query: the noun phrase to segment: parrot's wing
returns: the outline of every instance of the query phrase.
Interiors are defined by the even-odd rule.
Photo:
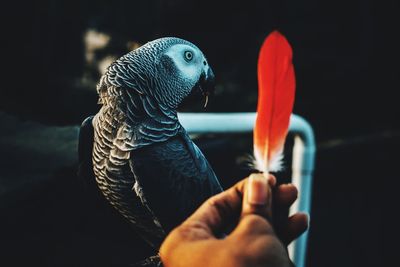
[[[131,265],[128,266],[133,267],[163,267],[163,265],[162,263],[159,255],[154,255],[156,256],[151,256],[147,258],[146,259],[139,262],[135,263]]]
[[[140,200],[135,194],[133,190],[134,178],[128,165],[121,166],[121,180],[125,181],[125,185],[115,189],[120,193],[108,200],[118,209],[129,211],[128,213],[122,213],[126,218],[132,222],[135,229],[142,238],[152,245],[158,247],[164,235],[161,229],[155,225],[152,216],[142,204]],[[88,196],[88,198],[94,199],[103,198],[100,193],[96,180],[93,167],[94,128],[92,123],[94,116],[90,116],[82,122],[79,132],[78,155],[78,175],[85,187],[85,192]],[[121,193],[123,190],[127,190],[126,194]]]
[[[89,116],[91,117],[86,118],[81,125],[79,132],[78,153],[78,177],[84,182],[85,186],[90,187],[96,187],[94,174],[93,169],[92,156],[94,137],[94,130],[92,122],[94,116]]]
[[[184,135],[178,135],[165,142],[157,143],[132,151],[131,152],[131,167],[140,185],[148,205],[155,215],[167,233],[178,225],[190,215],[208,198],[223,191],[214,172],[201,152],[185,133]]]

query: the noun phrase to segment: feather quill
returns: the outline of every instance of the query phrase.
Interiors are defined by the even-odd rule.
[[[295,78],[294,69],[292,61],[292,50],[290,45],[284,36],[277,31],[273,31],[265,40],[260,51],[258,61],[258,95],[257,114],[253,136],[254,141],[254,165],[257,170],[264,173],[280,171],[282,167],[283,153],[283,149],[288,130],[290,117],[293,108],[295,93]]]

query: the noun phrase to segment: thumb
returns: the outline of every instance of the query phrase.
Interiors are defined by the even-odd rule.
[[[255,174],[251,174],[248,179],[245,188],[243,197],[241,218],[247,215],[251,215],[255,214],[263,217],[266,219],[271,220],[272,216],[272,195],[271,188],[276,184],[276,180],[274,176],[270,175],[265,176],[264,174],[259,173]]]
[[[274,233],[270,222],[272,215],[272,197],[271,186],[276,185],[276,180],[274,176],[270,175],[266,176],[263,174],[258,173],[256,174],[251,174],[244,184],[242,206],[241,218],[236,228],[233,232],[233,236],[250,236],[268,234]]]

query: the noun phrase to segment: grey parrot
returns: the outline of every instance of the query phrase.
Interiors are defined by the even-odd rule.
[[[139,235],[157,250],[168,232],[183,221],[187,217],[206,199],[222,191],[219,181],[200,149],[194,144],[178,120],[177,108],[186,98],[193,95],[208,96],[213,87],[214,75],[204,55],[194,44],[178,38],[168,37],[149,42],[123,56],[110,65],[97,86],[101,108],[96,115],[88,118],[82,123],[79,140],[79,157],[80,173],[95,179],[99,189],[107,200],[128,220]]]

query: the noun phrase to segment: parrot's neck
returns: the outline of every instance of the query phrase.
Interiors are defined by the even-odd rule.
[[[155,99],[150,96],[144,94],[140,94],[138,91],[119,87],[104,87],[106,90],[99,92],[100,99],[99,100],[103,105],[98,115],[96,116],[95,121],[98,121],[98,129],[101,131],[110,132],[110,128],[101,126],[101,122],[109,122],[111,128],[113,133],[112,141],[124,151],[129,151],[159,142],[163,142],[183,131],[184,131],[178,120],[177,111],[159,104]]]
[[[157,103],[154,99],[144,95],[137,94],[127,91],[127,99],[126,120],[127,124],[131,126],[133,137],[131,142],[134,147],[137,148],[158,142],[163,142],[176,135],[183,129],[178,120],[177,111],[161,105]]]

